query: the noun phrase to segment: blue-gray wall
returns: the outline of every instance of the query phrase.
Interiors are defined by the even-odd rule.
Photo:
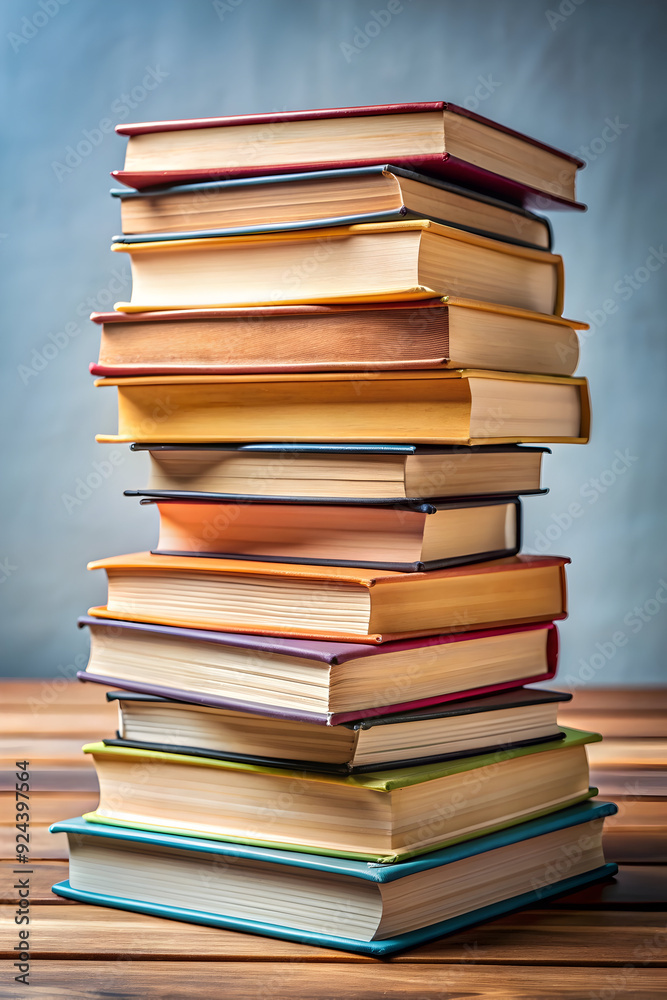
[[[85,659],[86,638],[74,628],[75,617],[106,597],[103,577],[84,570],[88,559],[147,548],[155,539],[153,515],[122,496],[122,489],[145,484],[143,460],[125,449],[96,445],[93,433],[115,428],[115,400],[112,391],[94,390],[86,366],[97,354],[97,328],[87,322],[88,313],[127,296],[125,264],[108,252],[109,238],[119,227],[116,205],[107,196],[109,170],[122,166],[125,141],[106,131],[112,122],[447,98],[588,159],[578,190],[591,210],[553,216],[557,250],[566,258],[566,315],[591,321],[579,370],[590,377],[595,424],[589,447],[558,446],[544,468],[550,495],[526,501],[526,549],[570,554],[571,619],[562,626],[564,684],[664,683],[667,606],[665,427],[665,244],[666,4],[657,0],[486,0],[392,0],[389,19],[387,0],[114,0],[7,0],[1,5],[5,120],[2,130],[4,212],[0,224],[5,313],[2,330],[3,500],[0,572],[2,671],[9,675],[60,676]]]

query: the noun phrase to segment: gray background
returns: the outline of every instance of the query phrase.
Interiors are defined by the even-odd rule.
[[[649,272],[645,260],[666,241],[664,163],[667,6],[662,2],[602,0],[490,0],[404,1],[381,30],[364,28],[388,3],[299,0],[116,0],[112,3],[89,0],[7,0],[1,5],[5,120],[2,131],[4,212],[0,224],[5,313],[2,331],[3,493],[0,593],[2,604],[2,672],[8,675],[67,676],[86,661],[86,637],[75,629],[75,617],[105,599],[105,580],[84,570],[87,559],[151,547],[155,536],[154,514],[121,495],[124,488],[146,485],[142,458],[118,447],[109,463],[110,447],[95,444],[94,433],[115,429],[115,394],[93,388],[86,366],[97,355],[97,328],[86,321],[89,311],[128,296],[126,265],[108,251],[110,236],[120,228],[116,206],[107,196],[109,170],[123,166],[124,140],[105,131],[107,123],[318,107],[449,99],[588,159],[578,189],[590,212],[553,214],[556,248],[566,258],[566,315],[591,321],[579,371],[590,378],[595,415],[590,446],[559,446],[544,464],[548,497],[526,500],[525,549],[570,554],[570,618],[563,626],[562,684],[664,683],[667,580],[665,553],[665,267]],[[85,140],[79,162],[66,152]],[[76,486],[92,475],[89,495]]]

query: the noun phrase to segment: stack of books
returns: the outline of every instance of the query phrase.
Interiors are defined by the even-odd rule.
[[[542,444],[588,438],[589,406],[586,379],[575,377],[580,323],[562,318],[563,267],[551,248],[550,224],[530,207],[574,207],[574,178],[580,161],[452,105],[436,103],[121,126],[129,140],[120,201],[123,231],[111,248],[132,260],[132,300],[93,318],[103,330],[96,384],[118,388],[119,431],[98,437],[149,452],[152,472],[146,488],[126,492],[159,509],[160,535],[154,550],[91,563],[108,574],[108,602],[79,621],[91,632],[91,658],[82,679],[110,686],[121,718],[116,736],[86,747],[98,770],[101,803],[95,813],[54,826],[70,835],[70,880],[55,887],[57,894],[103,905],[381,955],[612,875],[601,851],[602,822],[616,807],[591,800],[586,747],[597,735],[559,727],[555,710],[567,695],[525,686],[555,676],[558,652],[557,620],[566,616],[565,558],[521,555],[521,495],[541,493]]]

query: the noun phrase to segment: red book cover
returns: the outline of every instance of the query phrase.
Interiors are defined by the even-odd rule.
[[[581,169],[585,163],[580,159],[452,103],[440,101],[345,108],[309,110],[118,125],[115,130],[121,135],[136,136],[154,133],[249,125],[271,125],[322,119],[372,117],[376,116],[445,111],[473,120],[559,157],[566,163]],[[453,183],[492,194],[501,199],[527,208],[540,210],[570,208],[585,209],[584,205],[563,197],[540,190],[502,176],[451,155],[444,148],[442,153],[415,154],[391,158],[391,164],[443,178]],[[114,179],[127,186],[141,189],[170,184],[330,169],[345,169],[388,163],[386,155],[362,159],[342,159],[336,162],[274,163],[270,165],[254,165],[250,163],[225,168],[183,169],[151,171],[122,170],[111,172]]]

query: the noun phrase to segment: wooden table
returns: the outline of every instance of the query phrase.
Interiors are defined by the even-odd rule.
[[[60,681],[0,681],[2,711],[0,784],[0,904],[2,920],[0,998],[142,1000],[198,1000],[203,997],[260,999],[409,998],[416,1000],[470,1000],[481,997],[497,1000],[622,1000],[629,998],[664,1000],[667,993],[667,865],[623,864],[617,880],[384,960],[78,904],[55,897],[49,890],[53,882],[67,877],[65,836],[47,834],[47,824],[96,807],[97,787],[94,770],[79,749],[84,742],[114,734],[117,710],[105,702],[103,688]],[[14,763],[26,759],[31,763],[31,963],[29,986],[14,982],[14,946],[17,942],[14,846]]]

